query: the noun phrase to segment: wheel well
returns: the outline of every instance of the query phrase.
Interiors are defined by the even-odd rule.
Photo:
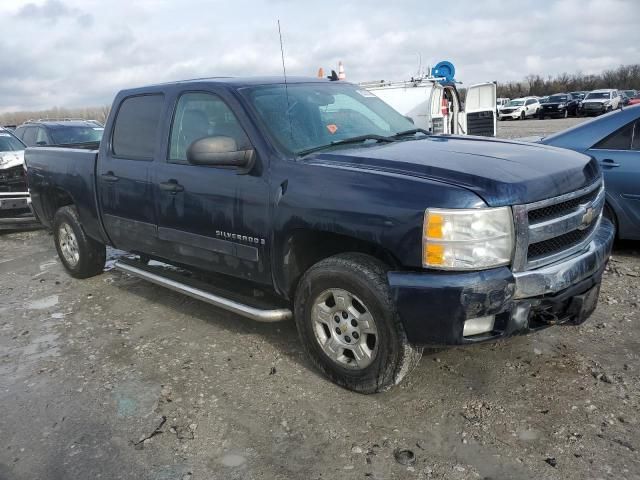
[[[294,298],[295,290],[301,277],[311,266],[324,259],[340,253],[355,252],[368,254],[380,260],[392,269],[400,265],[397,259],[388,251],[376,244],[351,237],[334,233],[302,230],[296,232],[290,236],[283,249],[284,287],[289,298]]]
[[[618,220],[617,215],[613,207],[611,207],[610,203],[605,201],[605,202],[603,210],[603,216],[610,219],[612,222],[614,226],[616,231],[615,233],[617,238],[619,234],[618,229]]]
[[[57,188],[46,191],[48,192],[43,195],[42,202],[45,217],[47,221],[51,223],[57,210],[61,207],[74,204],[73,198],[65,191]]]

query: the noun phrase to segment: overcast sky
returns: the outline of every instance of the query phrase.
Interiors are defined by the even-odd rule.
[[[0,0],[0,112],[41,109],[56,106],[71,107],[109,105],[118,89],[165,81],[206,76],[233,75],[277,75],[282,73],[276,20],[281,19],[288,75],[315,75],[321,65],[328,71],[343,60],[348,80],[406,79],[417,72],[420,54],[424,67],[443,59],[451,60],[457,68],[456,78],[468,85],[475,82],[520,80],[529,73],[549,75],[565,72],[595,73],[623,64],[640,63],[640,0],[472,0],[468,1],[388,0],[381,1],[327,0],[310,2],[289,0],[256,1],[172,0]]]

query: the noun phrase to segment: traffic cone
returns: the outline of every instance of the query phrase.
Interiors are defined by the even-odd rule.
[[[317,76],[319,78],[324,78],[324,71],[322,67],[320,67],[318,71]]]
[[[341,80],[345,80],[346,78],[344,67],[342,61],[339,61],[338,70],[338,79]]]

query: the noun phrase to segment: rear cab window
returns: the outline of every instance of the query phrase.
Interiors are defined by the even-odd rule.
[[[161,124],[164,101],[164,94],[149,94],[127,97],[121,103],[114,124],[111,145],[111,150],[114,157],[127,159],[149,161],[153,160],[156,149],[157,134]]]

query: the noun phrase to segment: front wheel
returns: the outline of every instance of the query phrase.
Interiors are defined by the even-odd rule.
[[[523,112],[525,111],[521,112],[520,116],[520,120],[525,120],[526,116],[525,112]]]
[[[298,286],[295,301],[295,317],[298,331],[303,345],[313,364],[326,376],[335,383],[345,388],[361,393],[371,393],[383,391],[398,383],[418,364],[422,354],[422,349],[410,345],[390,294],[386,276],[387,269],[383,263],[368,255],[353,253],[337,255],[318,262],[305,273]]]
[[[106,258],[106,249],[105,245],[87,236],[80,222],[77,211],[76,206],[66,206],[59,209],[54,216],[53,229],[55,244],[59,257],[68,273],[75,278],[86,278],[97,275],[103,271]]]
[[[563,115],[563,118],[566,118],[564,119],[568,118],[568,111],[566,108]]]

